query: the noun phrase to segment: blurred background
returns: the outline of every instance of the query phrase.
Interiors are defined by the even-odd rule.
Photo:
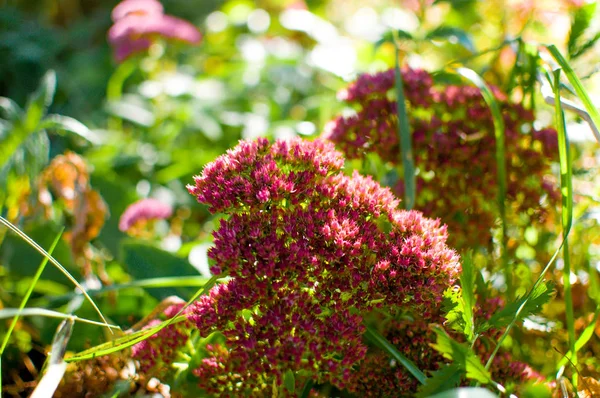
[[[46,248],[64,224],[68,229],[77,224],[77,215],[55,198],[53,213],[41,211],[38,194],[43,183],[37,178],[58,157],[70,151],[86,159],[85,185],[99,192],[106,207],[103,219],[89,223],[88,249],[79,251],[62,241],[54,255],[74,274],[84,279],[95,274],[106,284],[160,276],[209,275],[206,251],[217,220],[184,189],[203,166],[244,138],[318,137],[327,122],[348,109],[335,95],[360,73],[388,70],[397,59],[392,30],[399,36],[400,64],[435,72],[451,65],[467,65],[519,103],[535,84],[536,70],[527,60],[538,44],[555,44],[566,54],[597,105],[600,101],[600,20],[595,2],[579,0],[397,0],[301,0],[217,1],[163,0],[164,13],[189,21],[203,34],[199,45],[156,39],[147,50],[117,63],[107,37],[116,0],[0,0],[0,94],[25,110],[48,70],[56,71],[56,91],[45,112],[69,117],[87,126],[86,139],[47,128],[47,158],[36,162],[35,151],[25,150],[2,176],[4,193],[0,196],[0,212]],[[598,150],[589,126],[578,115],[569,115],[569,134],[575,145],[576,190],[581,199],[577,215],[583,224],[575,250],[579,258],[574,280],[581,290],[581,309],[599,289],[589,273],[600,266],[600,230],[598,226]],[[0,304],[16,308],[41,258],[16,236],[0,233]],[[7,362],[15,364],[17,375],[1,374],[9,386],[34,380],[45,351],[43,344],[51,341],[58,321],[42,318],[31,321],[34,328],[21,327],[14,332],[17,345],[7,352]],[[190,295],[195,288],[168,288],[148,290],[134,289],[114,295],[98,298],[104,313],[116,323],[132,325],[169,294]],[[171,219],[154,224],[150,239],[132,237],[118,229],[119,218],[129,204],[146,197],[157,198],[175,209]],[[73,286],[57,271],[48,269],[34,292],[33,305],[64,309]],[[536,254],[535,245],[523,240],[517,261],[525,292],[531,277],[552,252]],[[83,325],[72,338],[68,348],[75,351],[106,340],[95,327]],[[536,117],[540,125],[552,124],[553,112],[537,93]],[[47,174],[44,181],[68,185],[68,178]],[[93,310],[85,303],[77,314],[92,317]],[[5,128],[0,138],[5,139],[12,130]]]

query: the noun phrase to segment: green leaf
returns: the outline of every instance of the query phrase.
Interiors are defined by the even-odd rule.
[[[449,390],[458,386],[465,371],[455,364],[445,365],[440,369],[432,373],[424,385],[420,386],[418,393],[415,397],[419,398],[425,398],[435,394]]]
[[[486,389],[477,387],[463,387],[431,396],[430,398],[497,398],[498,396]]]
[[[440,26],[426,34],[425,39],[429,40],[433,40],[440,39],[449,41],[451,43],[460,45],[471,53],[475,53],[476,49],[473,43],[471,36],[467,32],[462,29],[457,27],[445,26]]]
[[[289,393],[294,394],[295,392],[295,379],[294,372],[290,369],[289,369],[285,372],[283,381],[286,389],[287,389]]]
[[[600,39],[600,32],[598,32],[590,39],[576,48],[570,56],[571,59],[574,59],[582,55],[594,46]]]
[[[134,279],[144,279],[151,275],[155,277],[199,276],[199,272],[186,260],[148,244],[129,240],[122,241],[122,257],[127,272],[131,274]],[[178,286],[153,289],[147,292],[152,296],[160,300],[173,295],[186,298],[191,296],[197,290],[189,287]]]
[[[12,117],[10,126],[12,127],[7,131],[3,131],[0,135],[0,177],[6,178],[10,162],[15,162],[14,154],[30,136],[40,130],[39,125],[48,107],[52,101],[56,84],[56,76],[53,71],[49,71],[44,76],[39,87],[30,97],[27,105],[25,109],[24,115],[21,116],[17,106],[11,101],[3,98],[1,106],[5,113]],[[19,159],[18,153],[15,159]]]
[[[491,328],[502,328],[507,326],[513,319],[517,313],[516,321],[520,321],[528,316],[539,312],[542,306],[550,301],[553,296],[553,286],[551,282],[539,283],[532,292],[529,299],[527,295],[521,297],[506,306],[501,310],[493,315],[490,319],[482,324],[478,329],[478,334]]]
[[[26,132],[31,133],[38,130],[38,126],[44,116],[54,97],[56,86],[56,75],[53,70],[49,70],[42,78],[41,82],[37,90],[29,97],[27,105],[25,109],[24,123],[23,124]]]
[[[591,2],[576,9],[570,31],[567,46],[569,56],[572,57],[577,48],[577,41],[585,32],[589,27],[596,10],[596,2]]]
[[[4,114],[0,114],[5,119],[9,121],[17,121],[21,119],[23,112],[20,108],[14,101],[9,98],[4,97],[0,97],[0,110]]]
[[[448,288],[444,293],[444,297],[442,305],[446,320],[445,325],[462,334],[465,328],[464,317],[464,302],[462,299],[462,293],[460,289],[456,289]]]
[[[99,144],[102,142],[99,137],[90,130],[82,123],[73,118],[66,116],[56,114],[52,114],[45,117],[40,126],[41,129],[53,129],[74,134],[81,137],[87,141],[94,144]]]
[[[406,40],[413,40],[412,34],[406,31],[400,29],[395,31],[389,31],[385,33],[382,38],[375,43],[374,48],[376,50],[385,43],[395,43],[395,39]]]
[[[383,350],[392,358],[404,366],[421,384],[425,383],[427,378],[423,372],[411,361],[402,354],[383,336],[375,329],[370,326],[366,326],[365,337],[370,341]]]
[[[12,153],[0,167],[0,190],[6,189],[6,184],[10,175],[17,176],[28,176],[30,181],[34,181],[44,167],[48,164],[50,144],[47,134],[42,131],[29,135]],[[3,150],[9,146],[3,146],[4,142],[3,137],[7,134],[19,134],[13,129],[4,132],[0,127],[0,156],[3,152]]]
[[[492,381],[490,373],[485,368],[471,348],[454,340],[440,327],[433,327],[437,337],[436,343],[431,346],[444,356],[444,357],[453,361],[455,365],[461,369],[466,371],[466,377],[477,381],[481,383],[488,383]]]

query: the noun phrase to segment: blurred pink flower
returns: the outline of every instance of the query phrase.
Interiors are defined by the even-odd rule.
[[[130,205],[121,216],[119,223],[119,229],[124,232],[128,230],[139,221],[143,220],[160,219],[164,219],[169,218],[172,214],[172,207],[155,199],[142,199]]]
[[[111,15],[113,22],[116,22],[131,14],[144,15],[161,15],[164,13],[164,9],[161,3],[156,0],[123,0],[114,8]]]
[[[114,23],[108,33],[108,41],[113,47],[116,60],[120,63],[134,54],[148,49],[156,37],[161,37],[171,40],[178,40],[192,44],[198,44],[201,39],[201,34],[193,24],[179,18],[164,14],[162,4],[155,0],[124,0],[113,9],[112,16]]]

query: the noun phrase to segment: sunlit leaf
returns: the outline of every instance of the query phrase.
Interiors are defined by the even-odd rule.
[[[436,334],[436,343],[431,346],[442,354],[446,358],[452,360],[455,365],[466,372],[466,377],[482,383],[487,383],[491,382],[491,375],[485,368],[473,350],[468,346],[458,342],[453,339],[440,327],[433,327]]]
[[[478,334],[490,328],[502,328],[508,325],[513,319],[519,310],[521,310],[517,317],[517,321],[521,320],[528,316],[536,313],[540,311],[542,306],[550,301],[554,292],[552,282],[539,283],[531,294],[531,295],[527,301],[527,296],[522,296],[515,301],[507,305],[488,320],[478,327]]]
[[[575,49],[571,55],[571,59],[574,59],[584,54],[590,49],[594,47],[596,43],[600,40],[600,32],[598,32],[591,38],[580,45]]]
[[[568,53],[571,58],[577,50],[577,44],[578,40],[585,32],[589,27],[596,10],[597,2],[591,2],[576,8],[570,30],[567,45]]]

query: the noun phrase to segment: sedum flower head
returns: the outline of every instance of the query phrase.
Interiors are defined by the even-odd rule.
[[[495,205],[498,188],[496,173],[494,125],[492,116],[478,88],[469,86],[435,84],[431,76],[425,71],[405,68],[402,73],[408,116],[412,134],[414,161],[420,172],[417,176],[417,208],[430,217],[441,218],[451,231],[450,240],[454,246],[463,247],[474,242],[486,247],[492,239],[491,228],[496,220]],[[531,220],[543,221],[559,199],[551,174],[550,162],[557,149],[556,132],[552,129],[537,129],[533,127],[534,115],[519,104],[512,103],[502,92],[494,88],[493,92],[500,105],[504,119],[507,175],[507,199],[512,205],[512,215],[524,215]],[[400,165],[396,102],[388,94],[394,87],[394,69],[379,73],[362,75],[338,95],[340,99],[357,106],[356,114],[346,117],[340,116],[327,125],[322,137],[331,140],[351,159],[364,158],[367,153],[376,153],[384,161],[394,165]],[[394,188],[398,194],[402,194],[403,186],[401,182]]]
[[[383,188],[369,177],[344,175],[341,171],[344,160],[330,142],[295,139],[271,144],[264,138],[253,142],[243,142],[207,166],[187,190],[212,210],[228,214],[214,234],[215,242],[208,255],[215,263],[211,272],[233,277],[228,283],[217,286],[192,306],[189,315],[203,336],[218,330],[225,336],[227,353],[202,364],[197,371],[198,375],[211,375],[217,362],[224,371],[217,377],[200,377],[200,386],[213,393],[261,395],[282,384],[285,371],[305,371],[319,383],[328,382],[339,388],[353,389],[353,373],[357,364],[364,360],[368,349],[363,342],[363,315],[381,307],[391,314],[413,313],[426,320],[440,319],[440,303],[443,291],[455,282],[460,267],[457,254],[446,246],[446,230],[438,221],[424,218],[421,213],[397,210],[398,201],[388,188]]]

